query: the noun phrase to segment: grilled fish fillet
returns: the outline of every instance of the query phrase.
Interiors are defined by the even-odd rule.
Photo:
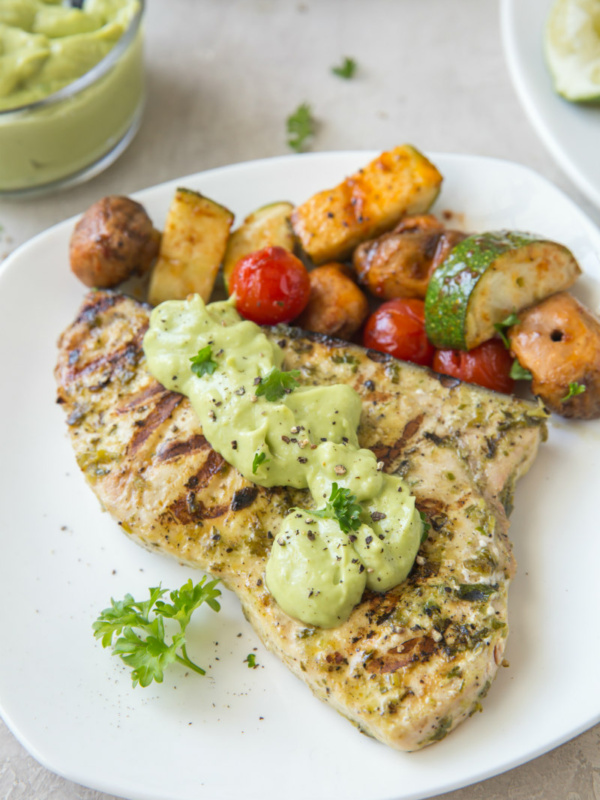
[[[247,481],[209,446],[186,398],[161,387],[146,370],[142,342],[148,323],[148,308],[122,295],[95,291],[87,296],[76,320],[60,337],[57,370],[58,400],[63,406],[77,461],[104,508],[111,513],[126,534],[146,547],[213,574],[239,596],[245,614],[263,641],[315,693],[368,734],[397,749],[412,751],[439,740],[479,707],[503,658],[507,634],[507,591],[515,566],[507,531],[514,485],[530,466],[545,435],[545,413],[533,403],[496,394],[347,343],[288,328],[274,328],[271,334],[285,351],[285,369],[300,369],[303,384],[348,382],[362,395],[363,411],[359,432],[360,446],[371,448],[389,471],[405,478],[432,527],[407,581],[384,594],[366,593],[347,621],[335,629],[315,629],[290,618],[276,604],[264,584],[265,561],[282,518],[293,505],[309,506],[309,494],[285,488],[262,488]]]

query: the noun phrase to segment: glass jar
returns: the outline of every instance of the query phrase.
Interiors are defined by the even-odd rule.
[[[88,72],[52,95],[26,106],[0,112],[0,197],[15,196],[52,190],[84,181],[97,174],[109,165],[122,153],[133,138],[140,124],[144,97],[143,52],[143,30],[144,0],[140,0],[139,9],[125,32],[106,56]]]

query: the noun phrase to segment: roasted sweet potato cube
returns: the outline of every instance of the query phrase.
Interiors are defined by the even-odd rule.
[[[403,145],[381,155],[365,167],[346,179],[335,188],[319,192],[294,210],[292,217],[293,228],[304,250],[316,264],[348,258],[358,244],[391,229],[404,215],[425,213],[437,197],[442,180],[441,174],[428,159],[412,146]]]

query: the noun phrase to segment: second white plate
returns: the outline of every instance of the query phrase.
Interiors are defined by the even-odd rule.
[[[543,35],[552,0],[501,0],[501,26],[505,54],[511,76],[522,104],[537,132],[553,157],[576,185],[596,206],[600,209],[600,104],[580,104],[568,102],[555,93],[543,54]]]

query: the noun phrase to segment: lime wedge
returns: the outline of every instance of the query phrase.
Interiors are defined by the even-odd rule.
[[[600,0],[556,0],[551,9],[544,33],[544,47],[547,63],[553,77],[556,91],[568,100],[580,102],[586,102],[600,100]]]

